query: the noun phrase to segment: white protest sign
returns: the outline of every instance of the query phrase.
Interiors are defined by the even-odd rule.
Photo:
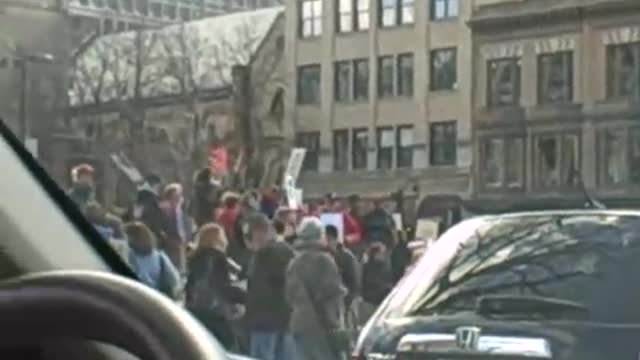
[[[440,221],[436,218],[425,218],[417,220],[415,235],[415,239],[424,241],[427,246],[431,245],[433,241],[435,241],[438,235]]]
[[[397,231],[401,231],[403,230],[403,226],[402,215],[401,213],[393,213],[392,215],[395,225]]]
[[[287,187],[287,197],[289,208],[295,210],[300,209],[303,203],[303,193],[302,189],[297,188],[293,187]]]
[[[338,231],[338,240],[340,243],[344,243],[344,217],[342,213],[325,213],[320,216],[321,221],[325,226],[332,225],[336,227]]]
[[[294,185],[301,171],[306,152],[306,149],[302,148],[295,148],[291,150],[291,154],[288,161],[287,166],[285,173],[285,182],[288,176],[290,176]]]

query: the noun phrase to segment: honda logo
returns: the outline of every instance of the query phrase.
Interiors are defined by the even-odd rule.
[[[455,334],[456,344],[458,348],[465,350],[477,350],[480,336],[481,332],[481,329],[477,327],[461,327],[456,329]]]

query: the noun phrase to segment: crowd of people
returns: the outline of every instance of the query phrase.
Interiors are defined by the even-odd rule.
[[[103,238],[111,243],[138,276],[139,281],[180,302],[227,348],[263,360],[314,359],[341,359],[352,344],[357,328],[383,300],[403,274],[411,259],[406,243],[392,216],[382,205],[382,200],[374,201],[371,209],[365,210],[360,198],[354,194],[343,201],[332,194],[294,209],[288,208],[278,189],[240,191],[224,188],[208,168],[195,175],[191,199],[186,203],[182,184],[166,184],[157,176],[148,176],[124,215],[118,217],[105,209],[95,200],[94,173],[92,166],[80,165],[72,171],[73,184],[68,193]],[[321,215],[328,212],[342,215],[342,228],[323,223]]]

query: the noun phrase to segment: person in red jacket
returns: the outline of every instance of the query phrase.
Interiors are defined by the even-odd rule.
[[[236,194],[228,193],[224,197],[223,202],[223,206],[217,213],[216,218],[216,222],[220,224],[224,230],[227,239],[233,239],[234,235],[234,227],[238,218],[239,214],[239,198]]]
[[[357,195],[350,195],[348,202],[348,206],[345,207],[343,211],[344,221],[343,219],[344,227],[344,241],[346,245],[359,259],[365,251],[363,237],[363,228],[358,213],[358,209],[360,200]]]

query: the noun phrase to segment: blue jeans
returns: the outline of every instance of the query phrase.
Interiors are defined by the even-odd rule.
[[[250,335],[250,353],[252,357],[262,360],[295,360],[293,340],[290,334],[282,332],[252,332]]]

